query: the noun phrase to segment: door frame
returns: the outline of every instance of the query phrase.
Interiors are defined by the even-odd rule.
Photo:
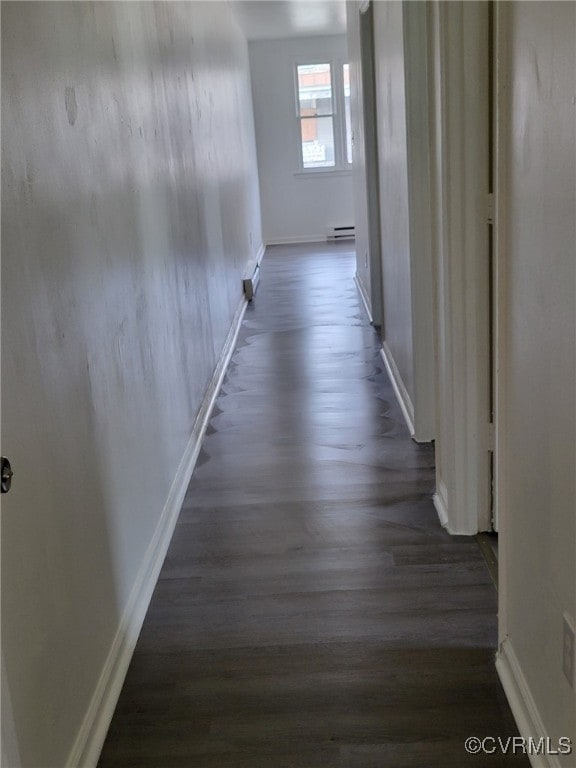
[[[375,76],[373,21],[373,6],[371,0],[362,0],[358,6],[360,46],[360,69],[362,85],[362,106],[365,179],[368,225],[370,296],[373,324],[378,327],[383,328],[384,319],[379,204],[379,182],[376,111]]]
[[[494,106],[493,135],[494,156],[493,161],[494,196],[494,290],[493,354],[494,388],[494,505],[493,514],[498,537],[498,625],[499,647],[507,636],[508,604],[508,534],[506,526],[506,433],[504,419],[500,417],[506,410],[507,384],[504,374],[507,351],[506,342],[507,271],[505,261],[506,248],[507,194],[506,153],[505,138],[508,134],[509,110],[509,97],[506,38],[508,29],[509,8],[506,3],[494,2],[494,49],[493,53],[494,81],[493,102]]]
[[[433,208],[434,237],[436,379],[436,490],[434,501],[440,520],[450,533],[471,535],[491,529],[491,495],[490,452],[492,448],[492,430],[490,422],[490,383],[488,228],[489,205],[488,188],[489,151],[488,78],[488,6],[484,2],[427,4],[430,48],[432,204]]]

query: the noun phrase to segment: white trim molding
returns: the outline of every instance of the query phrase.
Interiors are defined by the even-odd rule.
[[[550,743],[554,743],[547,731],[541,717],[512,645],[510,637],[506,637],[500,645],[496,660],[496,667],[521,736],[527,739],[533,739],[536,743],[541,739],[550,739]],[[536,754],[532,755],[528,754],[532,768],[561,768],[561,763],[555,755]]]
[[[430,38],[428,10],[425,3],[403,2],[403,21],[407,151],[409,244],[412,328],[414,439],[418,442],[431,442],[436,436],[434,325],[434,284],[432,251],[433,245],[431,161],[429,85],[430,74],[429,47]]]
[[[317,242],[327,242],[326,233],[320,235],[316,235],[285,237],[271,237],[266,239],[265,246],[292,244],[303,244]]]
[[[356,273],[354,277],[354,281],[356,285],[359,294],[365,311],[370,323],[373,324],[373,319],[369,299],[366,291],[357,273]]]
[[[256,261],[259,266],[264,258],[266,247],[265,243],[261,243],[261,244],[258,249],[256,257]]]
[[[439,481],[436,491],[433,496],[433,503],[438,515],[439,520],[443,528],[445,528],[450,534],[456,533],[450,529],[447,502],[447,491],[445,485]]]
[[[96,687],[82,724],[66,764],[66,768],[96,768],[105,739],[128,669],[165,556],[169,546],[191,476],[200,452],[202,442],[214,405],[235,347],[238,335],[247,305],[247,300],[243,296],[237,309],[218,363],[201,405],[189,440],[179,465],[155,531],[143,560]]]
[[[436,464],[437,486],[443,483],[447,491],[443,507],[449,521],[448,530],[470,535],[490,528],[490,466],[489,417],[490,366],[488,256],[489,252],[487,220],[489,155],[488,150],[488,3],[432,3],[427,6],[429,16],[430,82],[431,166],[435,302],[436,412]]]
[[[380,353],[385,365],[407,426],[411,437],[414,438],[415,431],[414,428],[414,407],[408,392],[405,386],[391,351],[386,341],[384,341]]]

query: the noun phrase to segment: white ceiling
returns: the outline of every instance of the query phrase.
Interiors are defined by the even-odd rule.
[[[233,3],[237,10],[240,23],[248,40],[261,40],[323,35],[345,34],[346,30],[346,9],[344,0],[237,0]]]

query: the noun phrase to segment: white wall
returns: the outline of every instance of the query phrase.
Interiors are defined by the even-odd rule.
[[[380,229],[378,199],[377,144],[376,139],[372,7],[370,6],[361,13],[361,3],[356,0],[350,0],[346,3],[347,11],[347,36],[350,67],[350,86],[353,168],[353,189],[355,217],[356,281],[374,326],[382,327],[382,263],[380,249]]]
[[[27,768],[65,766],[115,638],[148,559],[167,499],[234,317],[242,306],[241,279],[244,267],[261,243],[258,191],[247,46],[226,3],[7,3],[2,6],[2,373],[3,403],[2,450],[13,462],[16,480],[2,508],[2,601],[3,681],[8,685],[21,764]]]
[[[411,284],[408,183],[406,113],[402,4],[398,2],[374,3],[374,25],[380,193],[381,243],[383,269],[384,313],[384,340],[394,361],[407,394],[412,404],[414,399],[413,339],[412,316],[412,288]]]
[[[364,127],[360,23],[358,3],[354,0],[347,2],[347,46],[350,65],[352,131],[354,136],[353,151],[353,191],[356,235],[355,239],[356,255],[356,279],[370,313],[372,315],[370,267],[369,253],[370,249],[369,236],[368,204],[366,186]]]
[[[333,61],[343,63],[347,61],[346,36],[321,37],[250,42],[249,47],[261,197],[264,240],[268,243],[299,242],[326,240],[326,226],[353,223],[354,216],[351,172],[315,173],[298,173],[300,145],[299,126],[296,117],[295,92],[295,64],[309,61]]]
[[[406,96],[406,114],[410,250],[410,273],[412,296],[414,438],[421,442],[432,441],[436,436],[435,413],[435,353],[433,316],[433,283],[431,187],[430,168],[430,138],[428,92],[428,30],[427,17],[428,3],[421,0],[411,0],[403,4],[403,14]]]
[[[426,7],[424,3],[381,2],[373,5],[379,170],[380,224],[383,296],[383,347],[384,357],[412,435],[418,442],[434,439],[434,358],[431,230],[428,167],[429,140],[427,118],[427,50]]]
[[[504,57],[502,148],[503,184],[498,203],[503,228],[500,261],[503,283],[499,304],[501,323],[499,430],[499,501],[503,570],[502,580],[501,639],[504,643],[500,664],[514,702],[518,706],[518,685],[526,684],[524,703],[530,702],[550,737],[568,736],[576,746],[576,693],[562,674],[562,619],[564,611],[576,620],[576,413],[575,392],[576,370],[576,148],[574,95],[576,91],[576,7],[574,3],[524,3],[504,4],[504,36],[499,50]],[[559,757],[559,765],[574,766],[574,755]]]

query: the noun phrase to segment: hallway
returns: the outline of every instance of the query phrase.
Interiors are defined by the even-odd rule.
[[[474,538],[449,537],[439,525],[431,500],[434,482],[432,446],[418,446],[408,437],[378,352],[378,339],[361,309],[354,281],[354,255],[346,243],[334,245],[272,247],[267,250],[259,293],[247,311],[240,335],[118,705],[99,764],[100,768],[408,768],[527,765],[524,757],[465,755],[466,736],[514,736],[517,732],[494,668],[497,596]]]

